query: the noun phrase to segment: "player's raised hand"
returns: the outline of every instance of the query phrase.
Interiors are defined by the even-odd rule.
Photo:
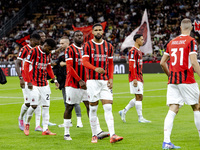
[[[30,81],[28,84],[28,89],[32,89],[33,87],[32,83]]]
[[[137,80],[135,78],[133,81],[133,86],[136,87],[137,87]]]
[[[25,88],[25,82],[23,78],[21,78],[20,81],[20,86],[21,88]]]
[[[101,74],[104,74],[105,72],[105,70],[103,68],[99,67],[95,69],[95,71]]]
[[[79,81],[79,85],[80,85],[82,89],[86,90],[87,89],[86,84],[83,80],[81,80]]]
[[[109,79],[107,85],[109,89],[112,89],[113,87],[113,79]]]

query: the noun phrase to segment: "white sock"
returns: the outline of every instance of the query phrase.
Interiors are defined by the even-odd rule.
[[[43,126],[43,132],[47,130],[48,129],[49,117],[49,107],[42,107],[42,112]]]
[[[134,97],[134,100],[133,98],[125,108],[124,111],[124,113],[128,113],[127,112],[130,108],[134,107],[136,99]]]
[[[79,122],[83,122],[81,120],[81,117],[77,117],[77,125]]]
[[[33,113],[35,109],[32,108],[32,106],[30,106],[27,111],[27,113],[26,124],[30,124],[30,121],[32,117]]]
[[[89,104],[89,116],[90,124],[92,132],[92,136],[97,135],[97,111],[98,105],[96,106],[90,106]]]
[[[97,118],[97,128],[96,132],[97,134],[101,132],[102,130],[100,127],[100,125],[98,117]]]
[[[200,136],[200,112],[198,111],[194,111],[194,121],[199,134],[199,138]]]
[[[36,127],[40,126],[40,122],[41,114],[41,106],[38,106],[35,110],[35,115]]]
[[[138,116],[139,119],[143,118],[142,111],[142,101],[136,101],[135,104],[136,109]]]
[[[170,110],[169,110],[164,122],[164,142],[168,142],[167,143],[171,142],[170,139],[170,137],[173,125],[173,122],[176,115],[176,113]]]
[[[70,135],[69,128],[70,128],[71,120],[72,119],[64,119],[64,129],[65,127],[64,131],[64,135]]]
[[[114,120],[112,112],[112,104],[104,104],[103,106],[104,110],[104,114],[105,118],[108,128],[110,135],[110,137],[115,134],[114,127]]]
[[[27,107],[24,103],[21,107],[21,109],[19,119],[22,120],[23,120],[23,117],[24,115],[27,111],[29,107]]]

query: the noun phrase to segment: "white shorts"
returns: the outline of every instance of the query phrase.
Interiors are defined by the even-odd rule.
[[[169,104],[179,104],[180,106],[184,105],[184,103],[188,105],[192,105],[200,103],[199,102],[199,88],[197,83],[192,83],[194,84],[168,84],[167,93],[167,104],[169,107]]]
[[[87,91],[82,89],[70,87],[68,86],[69,87],[65,87],[66,97],[66,103],[69,104],[80,104],[80,102],[84,101],[88,101],[88,98]]]
[[[25,88],[22,89],[22,91],[24,99],[24,103],[27,104],[25,103],[30,103],[31,101],[31,96],[30,98],[31,94],[30,96],[31,92],[30,94],[31,90],[27,87],[29,86],[27,84],[29,83],[25,82]]]
[[[49,85],[40,87],[37,86],[33,86],[33,89],[31,91],[31,105],[37,105],[46,106],[50,106],[50,98],[51,90]]]
[[[139,81],[137,81],[137,87],[134,87],[133,85],[133,81],[131,81],[130,83],[129,81],[130,89],[130,93],[133,94],[142,94],[143,96],[143,83]]]
[[[87,80],[87,84],[86,82],[87,87],[87,91],[89,98],[89,102],[95,102],[99,100],[113,100],[113,97],[112,90],[108,88],[107,83],[109,81],[99,80]]]

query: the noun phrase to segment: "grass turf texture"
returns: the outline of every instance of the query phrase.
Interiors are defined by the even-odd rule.
[[[71,141],[66,141],[63,139],[64,133],[64,128],[58,128],[58,126],[50,126],[49,129],[58,134],[55,136],[42,136],[40,132],[34,131],[35,127],[35,114],[31,121],[29,136],[25,136],[23,132],[18,127],[18,118],[22,103],[23,103],[22,92],[19,86],[19,81],[17,77],[7,77],[8,83],[5,85],[0,85],[0,150],[11,149],[18,149],[22,150],[35,149],[50,149],[55,150],[66,149],[75,150],[80,149],[91,150],[102,149],[147,150],[157,150],[162,149],[163,135],[163,129],[164,119],[167,113],[168,109],[166,105],[166,99],[167,77],[163,74],[144,74],[144,88],[143,111],[143,116],[153,122],[149,124],[144,124],[138,123],[138,119],[135,107],[129,110],[126,115],[126,123],[123,123],[118,113],[118,111],[124,108],[133,97],[129,92],[128,75],[114,75],[114,86],[113,90],[114,96],[113,112],[115,124],[115,130],[116,134],[124,137],[124,140],[118,143],[112,144],[109,143],[109,138],[107,138],[100,140],[95,144],[91,144],[91,131],[88,118],[86,114],[85,104],[81,103],[83,128],[76,128],[76,116],[73,109],[72,121],[73,125],[70,129],[71,136],[73,140]],[[200,149],[198,134],[194,122],[193,113],[191,107],[186,105],[181,108],[175,119],[171,139],[174,144],[180,146],[182,150],[195,150]],[[59,90],[55,90],[54,84],[50,84],[52,92],[51,96],[50,117],[50,121],[54,123],[61,124],[63,123],[64,106],[61,91]],[[100,121],[101,127],[104,131],[108,131],[104,118],[104,113],[101,102],[98,108],[98,116]],[[200,78],[195,75],[197,83]]]

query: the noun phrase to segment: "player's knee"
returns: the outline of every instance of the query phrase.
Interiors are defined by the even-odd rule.
[[[70,113],[73,109],[74,105],[69,105],[69,108],[68,106]]]
[[[193,112],[194,111],[199,111],[200,109],[199,104],[195,104],[197,105],[192,105]]]
[[[104,111],[108,112],[109,110],[109,112],[112,111],[112,105],[110,104],[105,104],[103,105]]]
[[[26,108],[27,107],[30,107],[30,103],[25,103]]]
[[[35,109],[37,108],[37,105],[31,105],[32,108]]]
[[[66,112],[68,112],[68,113],[72,111],[74,106],[74,105],[67,104],[66,107]]]
[[[93,106],[89,105],[89,108],[90,112],[95,113],[96,113],[98,106]]]

